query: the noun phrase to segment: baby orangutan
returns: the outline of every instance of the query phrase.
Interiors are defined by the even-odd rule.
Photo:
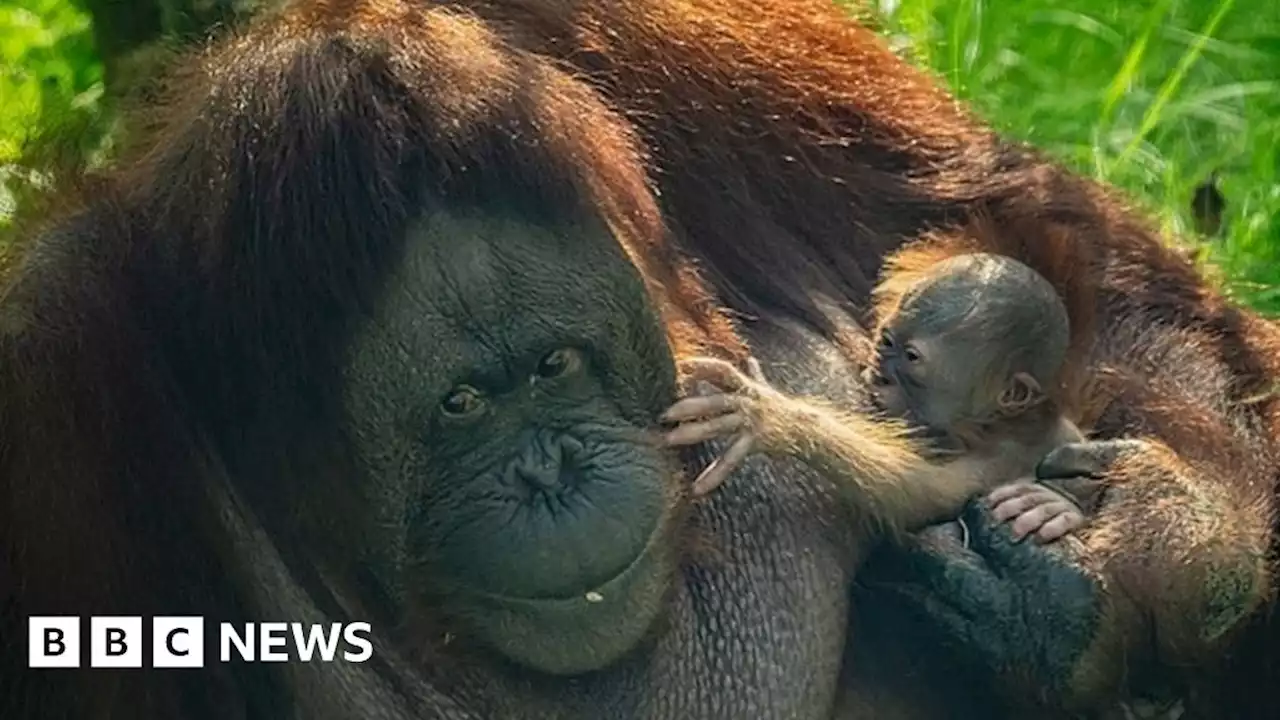
[[[1069,492],[1031,481],[1002,484],[1032,474],[1041,458],[1057,446],[1085,439],[1075,425],[1063,416],[1055,396],[1071,336],[1066,308],[1052,285],[1028,266],[1003,256],[976,253],[954,256],[931,266],[878,321],[876,358],[866,374],[877,404],[894,420],[904,421],[928,442],[930,489],[962,474],[966,490],[997,487],[988,497],[998,521],[1013,521],[1013,533],[1018,540],[1034,533],[1040,542],[1052,542],[1085,524],[1084,505],[1092,502],[1097,483],[1084,479]],[[684,364],[692,378],[717,384],[725,393],[686,398],[673,405],[664,418],[671,422],[693,421],[674,429],[667,440],[677,446],[736,434],[735,443],[695,481],[694,493],[708,493],[753,451],[793,455],[847,486],[856,475],[862,484],[919,482],[921,474],[878,479],[872,466],[848,460],[870,443],[866,419],[840,433],[828,428],[852,420],[815,401],[788,397],[769,387],[754,364],[745,374],[721,360],[694,358]],[[910,514],[900,505],[871,512]],[[897,489],[899,502],[911,502],[905,489]]]

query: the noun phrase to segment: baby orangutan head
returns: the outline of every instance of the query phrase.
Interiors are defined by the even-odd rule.
[[[909,420],[933,434],[960,437],[1022,415],[1047,403],[1055,390],[1070,341],[1068,313],[1055,288],[1035,270],[1006,256],[978,253],[955,256],[935,264],[902,294],[898,302],[877,320],[875,361],[867,374],[878,403],[888,414]]]

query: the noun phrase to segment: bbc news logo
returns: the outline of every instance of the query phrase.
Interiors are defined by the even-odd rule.
[[[347,662],[364,663],[372,657],[371,626],[366,622],[317,624],[267,622],[242,624],[220,623],[218,627],[218,662],[227,663],[236,658],[248,662],[333,662],[339,658]],[[89,668],[143,668],[143,618],[122,616],[89,617]],[[205,620],[201,616],[152,617],[150,668],[199,668],[205,665]],[[82,660],[81,618],[76,616],[31,616],[28,625],[29,668],[79,668]]]

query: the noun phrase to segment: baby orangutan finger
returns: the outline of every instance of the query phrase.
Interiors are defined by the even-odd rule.
[[[660,419],[664,422],[675,423],[730,414],[742,408],[741,399],[735,395],[717,393],[708,395],[685,398],[675,403],[663,413]]]
[[[1068,508],[1067,510],[1046,522],[1035,533],[1036,541],[1041,544],[1046,544],[1054,542],[1064,537],[1074,531],[1083,527],[1087,524],[1085,516],[1075,508]]]
[[[717,458],[694,480],[692,487],[692,494],[697,498],[708,494],[718,488],[737,467],[750,455],[753,449],[754,439],[752,433],[745,433],[737,438],[724,454]]]
[[[1013,483],[999,488],[988,495],[988,501],[992,508],[993,517],[999,522],[1004,522],[1023,514],[1035,507],[1058,497],[1041,486],[1031,483]]]
[[[747,386],[750,378],[732,364],[723,360],[707,357],[693,357],[680,361],[680,365],[684,372],[694,379],[699,380],[709,381],[726,391],[738,391]]]
[[[1016,541],[1022,540],[1028,536],[1038,532],[1049,522],[1058,516],[1074,509],[1070,504],[1063,500],[1055,499],[1055,500],[1038,505],[1019,515],[1013,522],[1011,526],[1012,535]]]
[[[1008,483],[998,487],[987,496],[987,501],[991,507],[995,507],[1007,500],[1019,497],[1037,489],[1037,485],[1031,482],[1018,482]]]
[[[745,414],[737,413],[732,413],[701,422],[688,423],[680,426],[667,433],[664,438],[667,445],[672,446],[688,446],[723,438],[737,433],[748,428],[750,424],[749,418]]]

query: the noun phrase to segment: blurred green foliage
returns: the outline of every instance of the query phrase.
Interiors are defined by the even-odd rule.
[[[103,93],[102,69],[93,44],[91,17],[75,4],[64,0],[5,0],[0,6],[0,227],[6,223],[16,204],[15,194],[40,184],[40,170],[91,162],[100,150],[110,122],[100,101]],[[75,143],[51,142],[53,137],[76,139]]]
[[[1204,245],[1227,291],[1267,312],[1280,312],[1280,42],[1280,3],[1276,0],[1154,0],[1144,3],[1115,0],[842,0],[877,6],[888,39],[912,60],[932,70],[1000,130],[1040,146],[1082,172],[1122,186],[1156,216],[1170,237],[1195,238],[1190,202],[1196,188],[1216,171],[1226,204],[1222,234]],[[39,170],[94,162],[109,145],[111,116],[103,96],[102,66],[93,48],[91,17],[73,0],[3,0],[0,16],[0,231],[20,194],[40,184]],[[74,145],[46,142],[49,137],[78,139]]]
[[[1269,313],[1280,312],[1280,43],[1280,3],[1275,0],[1155,0],[1141,3],[1118,0],[878,0],[889,38],[915,61],[930,68],[1001,131],[1040,146],[1080,171],[1123,187],[1157,217],[1170,236],[1194,238],[1190,206],[1196,187],[1217,170],[1226,206],[1222,236],[1207,243],[1207,256],[1217,266],[1227,291]]]

